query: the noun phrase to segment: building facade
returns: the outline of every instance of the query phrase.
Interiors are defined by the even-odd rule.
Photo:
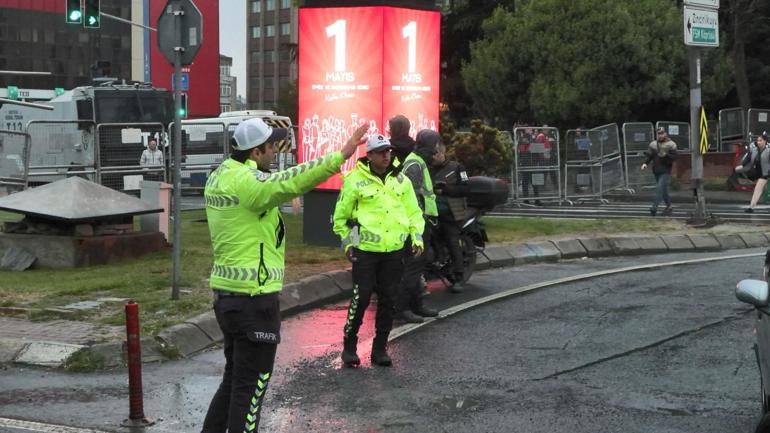
[[[220,64],[220,113],[239,110],[237,96],[237,78],[231,75],[232,61],[232,57],[219,54]]]
[[[100,29],[86,29],[81,25],[65,23],[65,2],[61,0],[38,0],[1,2],[0,11],[0,72],[0,87],[14,86],[29,89],[71,88],[90,84],[94,76],[109,76],[131,79],[131,37],[129,25],[112,20],[102,19]],[[131,19],[131,3],[120,0],[101,0],[101,8],[103,12],[126,19]]]
[[[275,109],[278,99],[286,93],[289,87],[295,85],[298,75],[296,59],[298,27],[298,10],[292,0],[248,0],[247,5],[247,77],[247,104],[250,109]]]

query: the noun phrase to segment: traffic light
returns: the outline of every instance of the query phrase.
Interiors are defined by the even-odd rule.
[[[179,112],[180,118],[187,118],[188,114],[188,95],[185,93],[181,93],[180,96],[180,105]]]
[[[85,0],[84,15],[84,19],[83,23],[84,27],[89,28],[100,28],[100,0]]]
[[[66,0],[66,23],[71,24],[82,24],[82,19],[81,0]]]
[[[14,100],[18,100],[19,98],[19,90],[17,86],[7,86],[7,99]]]

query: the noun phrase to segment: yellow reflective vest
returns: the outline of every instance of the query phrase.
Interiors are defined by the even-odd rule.
[[[369,252],[392,252],[402,248],[408,236],[412,236],[413,244],[423,247],[422,234],[424,227],[424,220],[411,183],[407,177],[391,169],[385,177],[384,181],[370,170],[368,161],[364,158],[358,161],[356,167],[344,177],[343,184],[335,209],[333,219],[333,230],[341,239],[345,251],[352,247]]]
[[[424,206],[424,215],[431,217],[438,217],[438,210],[436,200],[436,196],[433,190],[433,185],[428,167],[424,160],[416,152],[411,152],[406,158],[402,168],[403,172],[412,182],[414,187],[416,188],[415,192],[419,195]]]
[[[208,177],[204,192],[207,218],[212,243],[214,260],[210,281],[210,288],[256,295],[277,292],[282,289],[284,273],[285,227],[278,208],[280,204],[304,193],[339,170],[344,158],[339,151],[281,172],[271,173],[262,172],[252,164],[244,164],[229,158]]]

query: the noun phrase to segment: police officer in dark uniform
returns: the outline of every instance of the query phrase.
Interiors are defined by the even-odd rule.
[[[469,191],[467,172],[461,164],[452,160],[447,160],[444,164],[434,169],[432,176],[434,183],[434,191],[437,195],[436,200],[439,215],[438,219],[439,223],[437,232],[438,238],[446,244],[451,255],[453,272],[451,292],[458,293],[463,291],[464,272],[462,248],[460,237],[461,227],[466,218],[467,210],[466,197]]]

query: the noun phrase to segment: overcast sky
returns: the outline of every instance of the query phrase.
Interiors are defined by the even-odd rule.
[[[220,53],[233,58],[233,65],[231,74],[237,77],[237,93],[245,98],[246,94],[246,65],[245,61],[246,57],[246,0],[219,0],[219,7],[220,51]]]

